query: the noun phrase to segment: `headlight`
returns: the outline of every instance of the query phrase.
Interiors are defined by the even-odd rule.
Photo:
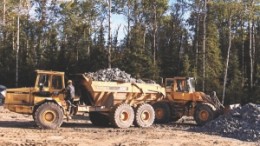
[[[6,90],[3,90],[1,93],[3,96],[4,97],[6,97]]]

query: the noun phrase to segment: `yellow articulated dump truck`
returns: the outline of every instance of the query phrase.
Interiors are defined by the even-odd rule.
[[[133,125],[140,127],[148,127],[153,124],[155,117],[155,111],[151,105],[161,100],[165,97],[165,88],[164,88],[157,84],[139,83],[128,83],[117,81],[111,81],[107,82],[99,81],[94,81],[86,75],[84,74],[75,75],[73,79],[76,92],[76,97],[73,102],[73,106],[66,103],[64,90],[65,88],[65,83],[64,72],[50,71],[36,70],[37,75],[34,87],[28,88],[23,88],[7,89],[6,95],[3,106],[13,112],[32,115],[34,120],[39,127],[45,129],[54,129],[60,127],[64,119],[69,119],[70,117],[78,112],[87,112],[92,123],[97,126],[105,126],[112,125],[121,128],[127,128]]]
[[[160,101],[153,104],[155,112],[156,117],[154,122],[161,123],[166,123],[177,120],[184,116],[192,116],[198,125],[203,125],[219,116],[221,113],[222,115],[225,107],[221,104],[214,91],[212,95],[207,95],[202,92],[195,91],[195,79],[192,77],[176,77],[172,78],[166,78],[164,83],[166,98]]]

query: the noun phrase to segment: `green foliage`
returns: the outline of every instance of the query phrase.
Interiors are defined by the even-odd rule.
[[[191,69],[190,59],[189,61],[189,57],[187,54],[183,56],[185,57],[182,58],[182,64],[181,62],[182,66],[181,76],[184,76],[188,77],[192,75],[191,72],[190,68]]]
[[[146,40],[146,33],[145,28],[142,24],[138,23],[132,28],[132,29],[130,33],[131,36],[129,48],[125,48],[123,54],[121,62],[119,66],[121,68],[130,73],[138,78],[143,78],[157,79],[158,77],[158,69],[156,65],[153,65],[152,60],[152,55],[151,51],[148,46],[149,46],[150,42],[144,42],[148,40],[147,38]]]
[[[187,68],[190,65],[186,66],[184,65],[184,69],[186,67],[186,71],[183,71],[182,64],[182,58],[183,54],[187,53],[188,55],[188,47],[187,43],[188,41],[186,36],[187,34],[185,29],[181,22],[181,19],[179,13],[172,13],[171,16],[167,16],[163,18],[162,23],[164,24],[162,28],[160,29],[158,33],[160,37],[159,38],[160,69],[160,73],[162,77],[169,77],[180,76],[181,74],[185,75],[189,75],[188,70],[191,70]],[[186,60],[185,64],[188,63],[188,56],[184,54],[184,61],[186,58]]]
[[[151,59],[146,57],[145,55],[136,53],[132,53],[131,51],[126,50],[126,52],[124,52],[124,54],[123,58],[124,58],[121,62],[122,65],[126,65],[125,66],[121,66],[120,68],[131,74],[133,77],[140,78],[147,78],[154,79],[154,74],[156,74],[156,68],[154,68],[153,64]]]
[[[206,61],[207,59],[206,68],[206,80],[207,85],[205,89],[207,91],[213,90],[217,91],[221,91],[222,88],[220,84],[221,84],[221,81],[220,80],[223,75],[223,67],[220,49],[219,46],[219,39],[216,25],[215,25],[214,21],[210,20],[209,19],[207,26],[207,37],[206,44],[207,48],[206,53]]]
[[[246,94],[244,94],[243,83],[243,77],[241,71],[239,69],[239,63],[238,58],[236,53],[238,52],[234,51],[233,50],[230,60],[230,65],[229,69],[228,80],[226,96],[226,104],[242,103],[241,102],[244,97],[242,97]],[[237,92],[234,92],[235,91]]]

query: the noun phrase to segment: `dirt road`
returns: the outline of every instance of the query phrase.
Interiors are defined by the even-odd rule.
[[[42,146],[48,145],[49,146],[83,146],[87,145],[106,146],[145,146],[149,145],[164,146],[170,145],[175,146],[209,146],[213,145],[220,146],[260,146],[260,142],[246,142],[234,139],[217,136],[214,136],[201,133],[197,133],[186,131],[189,127],[194,125],[173,124],[165,125],[155,125],[149,128],[138,128],[132,127],[127,129],[105,128],[101,128],[95,127],[88,121],[88,117],[77,116],[76,119],[63,123],[62,127],[56,130],[42,130],[36,127],[30,115],[29,116],[13,113],[3,109],[3,107],[0,107],[0,145],[15,146],[27,146],[31,145]]]

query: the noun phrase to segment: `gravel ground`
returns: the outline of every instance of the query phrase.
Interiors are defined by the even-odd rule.
[[[80,115],[73,117],[73,119],[69,121],[65,121],[59,129],[53,130],[43,130],[38,128],[33,121],[32,116],[17,114],[3,109],[0,105],[0,146],[84,146],[88,145],[95,146],[214,146],[260,146],[259,142],[250,142],[213,135],[206,134],[199,132],[192,132],[188,130],[190,127],[194,127],[194,121],[189,117],[184,118],[177,123],[159,124],[154,125],[148,128],[138,128],[133,126],[126,129],[122,129],[107,127],[102,127],[102,128],[93,126],[89,120],[87,115],[85,116]]]

